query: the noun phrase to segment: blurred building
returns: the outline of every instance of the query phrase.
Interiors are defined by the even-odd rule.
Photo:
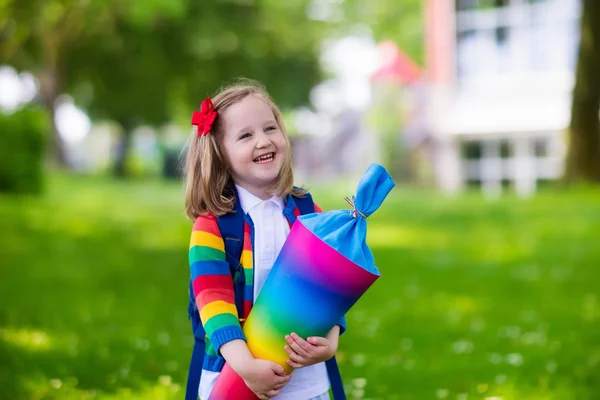
[[[426,0],[426,38],[429,91],[427,106],[428,129],[433,141],[436,180],[443,189],[454,192],[468,185],[481,186],[486,193],[498,193],[505,187],[513,187],[518,194],[531,194],[540,182],[556,179],[562,175],[566,132],[570,119],[570,105],[577,57],[581,0]]]

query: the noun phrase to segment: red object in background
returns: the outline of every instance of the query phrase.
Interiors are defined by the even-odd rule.
[[[421,71],[419,67],[414,61],[398,48],[394,42],[389,41],[385,41],[378,44],[378,49],[381,59],[381,65],[377,71],[371,76],[371,80],[373,81],[389,79],[399,80],[402,84],[410,84],[418,80],[421,75]]]

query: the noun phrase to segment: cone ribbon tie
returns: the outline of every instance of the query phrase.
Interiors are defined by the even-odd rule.
[[[368,217],[367,216],[357,209],[355,205],[355,196],[352,196],[352,198],[346,197],[345,196],[345,201],[354,209],[349,213],[355,218],[359,217],[357,216],[359,215],[366,219]]]

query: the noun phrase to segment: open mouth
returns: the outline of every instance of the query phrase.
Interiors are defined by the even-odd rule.
[[[275,154],[274,152],[257,157],[252,161],[258,164],[264,164],[272,162],[274,160]]]

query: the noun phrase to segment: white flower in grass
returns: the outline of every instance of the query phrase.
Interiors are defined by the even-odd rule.
[[[351,314],[354,320],[359,323],[363,322],[366,318],[366,314],[364,311],[358,310]]]
[[[167,345],[170,343],[170,335],[166,332],[160,332],[157,336],[157,342],[162,345],[166,346]]]
[[[557,281],[563,281],[571,275],[573,270],[571,267],[565,266],[555,266],[550,269],[549,275],[550,277],[551,278]]]
[[[473,319],[470,324],[470,329],[474,332],[480,332],[484,330],[485,328],[485,321],[481,318],[475,318],[477,319]]]
[[[76,343],[72,343],[68,345],[67,353],[72,357],[76,357],[78,354],[78,344]]]
[[[413,343],[411,339],[409,338],[403,338],[401,341],[401,346],[403,350],[407,351],[412,349]]]
[[[537,313],[533,310],[522,310],[519,314],[520,319],[525,322],[530,323],[534,322],[536,321],[538,317]]]
[[[136,341],[136,348],[142,350],[142,351],[146,351],[149,350],[150,346],[150,344],[149,340],[142,338],[137,338]]]
[[[371,338],[375,337],[379,326],[379,322],[380,322],[378,318],[372,318],[368,323],[363,325],[364,327],[364,332],[367,337]]]
[[[457,400],[467,400],[468,398],[468,394],[466,393],[461,393],[457,395]]]
[[[443,399],[447,398],[449,394],[449,390],[444,388],[440,389],[439,388],[436,392],[436,397],[439,399]]]
[[[494,380],[496,384],[501,385],[505,383],[507,379],[507,376],[504,374],[500,374],[496,376]]]
[[[518,367],[522,365],[523,363],[523,356],[519,353],[510,353],[506,355],[505,360],[508,364]]]
[[[448,323],[448,324],[455,325],[459,323],[462,317],[461,313],[459,311],[455,310],[451,310],[446,313],[446,319]]]
[[[56,389],[59,389],[62,385],[62,381],[59,379],[52,379],[50,382],[52,387]]]
[[[488,355],[488,359],[492,364],[497,365],[502,363],[503,359],[502,355],[498,353],[489,353]]]
[[[130,367],[129,365],[125,365],[120,369],[119,373],[122,378],[126,378],[129,375],[130,371]]]
[[[489,385],[485,383],[482,383],[477,385],[477,390],[479,393],[483,393],[486,392],[489,387]]]
[[[172,380],[171,376],[167,375],[160,375],[158,379],[159,384],[163,386],[167,386],[171,385],[172,381]]]
[[[500,335],[501,337],[505,337],[513,339],[517,339],[520,337],[521,333],[521,327],[519,326],[504,326],[500,328]]]
[[[366,359],[367,359],[366,355],[365,355],[361,353],[356,353],[358,354],[354,354],[351,358],[351,362],[353,366],[358,367],[364,366],[366,363]]]
[[[464,340],[461,340],[454,342],[452,346],[453,350],[454,353],[459,354],[467,354],[472,352],[474,347],[472,343],[470,341]]]
[[[352,381],[354,386],[355,387],[361,389],[365,387],[366,387],[367,381],[367,379],[365,378],[356,378]]]
[[[175,361],[170,361],[166,363],[165,367],[168,371],[172,372],[177,370],[179,366],[177,362]]]
[[[538,332],[527,332],[523,334],[521,338],[521,342],[525,345],[538,345],[542,346],[546,344],[547,339],[544,333]]]

